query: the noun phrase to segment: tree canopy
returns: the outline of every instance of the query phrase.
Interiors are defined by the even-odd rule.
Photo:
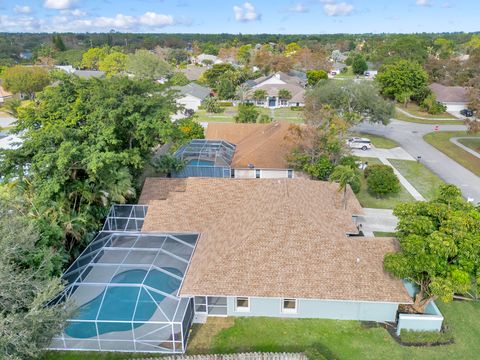
[[[156,55],[151,52],[147,50],[138,50],[133,54],[127,55],[126,64],[126,68],[129,73],[133,74],[136,78],[143,79],[148,79],[155,80],[160,78],[165,77],[171,73],[171,68],[169,64]]]
[[[15,180],[19,191],[31,200],[31,214],[41,231],[45,245],[57,247],[57,269],[61,268],[62,262],[70,256],[76,256],[76,252],[91,230],[97,229],[102,217],[112,203],[124,203],[135,196],[135,177],[142,169],[154,147],[168,141],[174,129],[169,117],[176,109],[173,97],[166,92],[165,88],[150,81],[136,81],[123,77],[104,80],[84,80],[65,75],[57,86],[47,88],[37,99],[18,111],[18,123],[15,131],[22,134],[24,141],[20,149],[4,151],[0,172],[4,175],[6,180]]]
[[[34,97],[36,92],[42,91],[50,82],[50,78],[48,70],[46,68],[34,66],[30,67],[21,66],[17,65],[6,69],[2,75],[4,88],[13,93],[19,93],[24,95],[30,99]]]
[[[397,237],[400,244],[400,252],[386,254],[384,262],[385,269],[398,278],[407,280],[418,286],[418,291],[414,300],[414,309],[422,313],[430,301],[438,298],[446,302],[452,300],[455,293],[477,295],[480,276],[480,209],[467,202],[462,198],[460,190],[452,185],[444,185],[439,190],[439,195],[433,201],[404,203],[395,207],[394,214],[399,218]]]

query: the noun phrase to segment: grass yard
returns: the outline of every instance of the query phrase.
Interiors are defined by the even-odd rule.
[[[351,132],[353,133],[349,133],[349,136],[356,137],[365,137],[369,138],[372,142],[373,145],[377,148],[387,149],[391,149],[399,146],[399,144],[394,141],[384,137],[380,136],[363,133]]]
[[[395,119],[407,122],[436,125],[457,125],[462,124],[465,122],[462,120],[431,120],[419,119],[413,118],[397,111],[396,111],[395,115]]]
[[[375,231],[373,232],[375,237],[395,237],[396,235],[396,233],[394,232],[387,232]]]
[[[458,141],[462,144],[479,153],[480,153],[480,138],[478,137],[474,138],[462,139],[458,139]]]
[[[398,107],[412,115],[420,117],[422,117],[434,120],[441,118],[444,119],[458,120],[456,117],[451,114],[447,112],[435,115],[430,114],[422,109],[421,107],[414,103],[410,103],[407,107],[404,107],[404,106],[400,104],[400,105],[397,104]]]
[[[445,183],[440,178],[421,163],[414,161],[389,159],[390,163],[408,180],[425,199],[430,200],[434,198],[437,194],[438,187]]]
[[[303,123],[303,111],[294,111],[289,108],[272,109],[263,108],[257,108],[261,114],[266,114],[273,117],[274,120],[283,120],[288,121],[294,123]],[[237,107],[226,107],[224,113],[214,114],[208,113],[204,110],[198,110],[196,113],[198,122],[234,122],[234,117],[237,112]]]
[[[478,176],[480,176],[480,159],[469,153],[465,151],[458,146],[451,142],[449,139],[453,137],[457,137],[468,136],[467,132],[445,132],[436,132],[427,134],[424,136],[424,140],[460,164],[464,167],[468,169]]]
[[[361,185],[359,193],[355,194],[362,207],[371,208],[388,209],[392,209],[398,204],[404,202],[409,202],[415,200],[402,185],[399,193],[384,197],[378,198],[374,195],[369,193],[367,189],[367,184],[362,172],[361,171],[360,180]],[[377,164],[382,164],[378,158],[360,157],[361,161],[366,162],[370,165]]]
[[[353,360],[362,359],[412,359],[419,360],[476,359],[480,351],[480,303],[458,301],[447,304],[437,303],[452,331],[455,340],[455,344],[436,347],[410,347],[402,346],[395,342],[383,327],[366,328],[357,321],[342,321],[319,319],[238,318],[234,319],[224,318],[210,318],[205,325],[195,326],[189,341],[188,354],[206,353],[263,352],[269,351],[280,352],[300,352],[312,347],[319,347],[327,359]],[[141,354],[62,352],[49,352],[41,360],[124,360],[141,357]],[[143,354],[144,359],[154,356]]]

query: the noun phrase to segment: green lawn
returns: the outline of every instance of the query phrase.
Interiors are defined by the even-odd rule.
[[[294,123],[303,123],[303,111],[293,111],[289,108],[272,109],[273,111],[270,109],[257,107],[261,114],[266,114],[273,117],[274,120],[285,120]],[[226,107],[224,113],[214,114],[208,113],[204,110],[198,110],[196,113],[198,122],[234,122],[234,117],[237,112],[237,107]]]
[[[433,120],[419,119],[413,118],[398,111],[396,111],[395,114],[395,119],[407,122],[426,124],[437,125],[441,124],[446,125],[455,125],[462,124],[465,122],[462,120]]]
[[[440,178],[421,163],[414,161],[389,159],[390,163],[415,187],[418,192],[420,192],[425,199],[430,200],[434,198],[437,194],[438,187],[445,183]]]
[[[394,232],[387,232],[375,231],[373,232],[375,237],[395,237],[396,235],[396,233]]]
[[[371,208],[389,209],[393,209],[396,205],[400,203],[405,202],[416,201],[415,200],[402,185],[400,192],[392,195],[379,198],[374,195],[369,193],[367,189],[366,179],[364,177],[362,172],[360,176],[360,181],[361,185],[359,193],[355,194],[362,207]],[[378,164],[382,164],[378,158],[361,157],[360,159],[365,162],[368,162],[369,165]]]
[[[430,133],[424,136],[424,140],[463,166],[471,171],[478,176],[480,176],[480,159],[469,153],[465,151],[458,146],[451,142],[449,139],[453,137],[457,137],[468,136],[467,132],[445,132],[436,132]]]
[[[459,119],[447,112],[435,115],[430,114],[422,109],[418,105],[414,103],[410,103],[406,108],[402,105],[397,105],[398,107],[412,115],[426,118],[434,120],[440,118],[442,118],[454,120]]]
[[[458,141],[462,144],[479,153],[480,153],[480,138],[478,137],[474,138],[470,138],[460,139]]]
[[[260,352],[300,352],[315,346],[321,348],[328,359],[354,360],[369,359],[409,359],[421,360],[477,359],[480,352],[480,302],[454,302],[446,304],[437,303],[453,333],[455,344],[436,347],[410,347],[402,346],[395,342],[383,327],[364,328],[359,321],[342,321],[319,319],[240,318],[234,320],[227,318],[210,318],[206,325],[197,326],[190,338],[188,352],[192,354],[203,353],[207,350],[209,353]],[[139,354],[63,352],[49,352],[41,360],[125,360],[143,356]],[[197,341],[196,336],[202,336],[201,342]],[[144,359],[153,356],[143,354]],[[209,348],[205,349],[206,344]]]
[[[349,136],[356,137],[365,137],[369,138],[372,142],[372,143],[376,148],[391,149],[399,146],[399,144],[394,141],[384,137],[380,136],[363,133],[351,132],[353,133],[349,133]]]

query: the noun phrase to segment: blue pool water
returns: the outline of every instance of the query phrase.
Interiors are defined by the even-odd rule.
[[[202,160],[190,160],[188,163],[188,165],[199,166],[214,166],[214,163],[212,161]]]
[[[133,324],[134,329],[150,319],[157,309],[157,305],[166,297],[152,291],[148,293],[143,287],[125,286],[117,286],[111,285],[96,297],[79,308],[77,315],[65,329],[65,333],[71,337],[78,338],[89,338],[97,336],[97,330],[94,322],[75,322],[75,320],[95,320],[98,312],[98,320],[109,321],[126,321],[124,322],[97,323],[99,335],[111,332],[132,330],[132,320],[138,322]],[[110,283],[135,284],[143,284],[169,294],[175,294],[180,286],[181,281],[157,270],[150,270],[147,275],[147,270],[129,270],[116,275]],[[182,276],[181,272],[176,269],[166,267],[165,270],[177,275]],[[135,313],[135,307],[138,299],[138,305]]]

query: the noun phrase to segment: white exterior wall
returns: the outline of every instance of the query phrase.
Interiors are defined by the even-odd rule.
[[[246,179],[252,179],[256,178],[256,170],[260,170],[260,178],[267,179],[273,179],[288,178],[288,169],[234,169],[235,178]],[[295,177],[295,171],[293,171],[293,177]]]
[[[258,88],[264,85],[270,84],[277,85],[285,85],[286,83],[278,77],[274,75],[270,78],[264,81],[259,84],[256,85],[252,88]]]
[[[459,112],[464,109],[468,108],[468,103],[453,103],[446,102],[442,103],[447,107],[447,112]]]
[[[202,103],[202,100],[191,95],[187,95],[177,99],[177,103],[182,105],[187,109],[191,109],[195,111],[197,111],[199,107]]]

